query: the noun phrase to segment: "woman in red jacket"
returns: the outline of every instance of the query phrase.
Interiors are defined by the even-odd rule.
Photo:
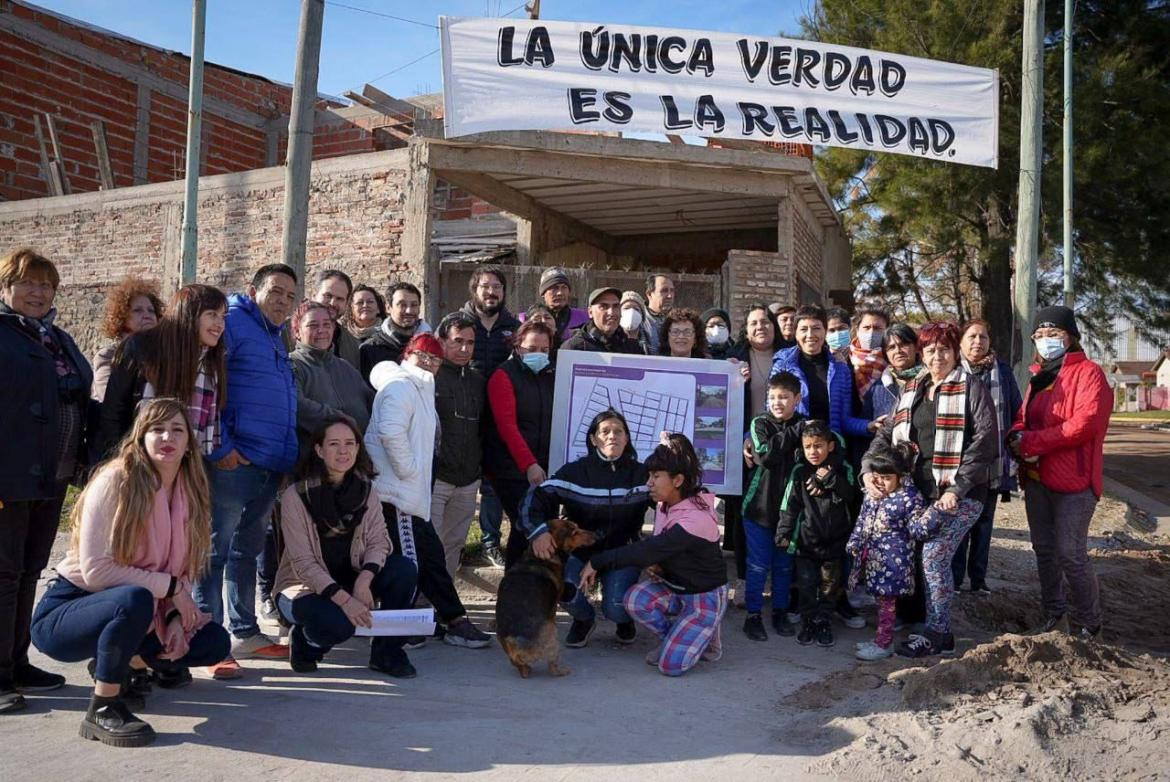
[[[1079,627],[1078,634],[1085,639],[1100,638],[1102,616],[1097,579],[1087,557],[1088,526],[1103,488],[1103,445],[1114,398],[1102,369],[1084,355],[1073,311],[1064,306],[1051,306],[1037,311],[1033,336],[1038,358],[1019,414],[1008,439],[1008,447],[1019,461],[1030,534],[1037,560],[1044,617],[1040,632],[1069,628],[1066,611]]]
[[[527,545],[527,538],[519,528],[519,506],[530,488],[541,484],[547,479],[555,376],[549,356],[554,336],[549,327],[535,320],[527,320],[512,337],[513,352],[489,378],[487,389],[493,424],[486,431],[484,446],[484,468],[511,522],[511,530],[505,549],[505,567],[509,567],[520,559]]]

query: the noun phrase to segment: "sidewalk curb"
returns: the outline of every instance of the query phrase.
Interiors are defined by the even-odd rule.
[[[1170,507],[1108,476],[1104,476],[1104,491],[1128,505],[1127,522],[1143,531],[1170,535]]]

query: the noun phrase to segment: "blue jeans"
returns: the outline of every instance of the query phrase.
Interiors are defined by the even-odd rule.
[[[122,585],[91,593],[60,577],[53,581],[37,606],[32,623],[32,639],[37,648],[52,659],[64,662],[76,662],[95,657],[95,677],[97,681],[113,684],[122,682],[127,674],[131,658],[138,653],[154,669],[168,671],[186,667],[212,665],[226,658],[231,650],[227,632],[220,626],[210,622],[194,633],[185,657],[172,661],[158,658],[164,647],[151,628],[154,619],[156,602],[150,591],[140,586]]]
[[[241,465],[233,470],[224,470],[208,465],[208,475],[212,508],[211,556],[207,570],[193,592],[195,603],[219,624],[224,623],[223,585],[226,577],[228,596],[228,628],[235,637],[243,639],[260,633],[255,614],[255,598],[257,571],[257,557],[263,549],[266,530],[280,480],[280,474],[252,465]]]
[[[743,536],[746,543],[747,567],[745,581],[745,606],[748,613],[761,613],[763,606],[763,590],[770,571],[772,578],[772,606],[774,614],[788,609],[794,557],[774,544],[774,530],[745,518],[743,522]]]
[[[282,614],[291,621],[315,653],[314,657],[318,661],[333,647],[354,637],[355,627],[340,607],[330,599],[317,594],[308,594],[290,600],[282,594],[277,599]],[[416,587],[417,571],[415,563],[400,554],[392,554],[387,558],[383,567],[370,583],[371,591],[381,610],[400,610],[410,608]],[[382,643],[387,647],[401,647],[407,638],[400,636],[387,636]]]
[[[486,546],[490,545],[499,546],[500,542],[503,513],[503,507],[490,481],[484,479],[481,484],[480,489],[479,525],[480,527],[482,544]]]
[[[640,570],[636,567],[606,569],[598,574],[601,587],[603,616],[617,623],[625,623],[633,621],[626,609],[623,602],[625,595],[632,585],[637,582]],[[572,600],[560,604],[573,619],[587,622],[595,620],[595,611],[586,594],[577,589]],[[564,567],[564,581],[576,587],[585,563],[576,557],[570,555]]]
[[[972,587],[986,584],[987,573],[994,518],[999,496],[998,492],[989,491],[983,510],[974,525],[960,543],[953,560],[952,565],[954,587],[957,591],[963,583],[965,575],[970,575]]]

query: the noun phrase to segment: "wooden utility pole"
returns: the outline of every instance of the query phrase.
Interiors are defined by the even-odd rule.
[[[1063,68],[1064,92],[1063,140],[1063,265],[1064,275],[1063,286],[1065,306],[1072,308],[1074,304],[1073,265],[1075,250],[1073,238],[1073,127],[1072,123],[1073,101],[1072,71],[1073,67],[1072,29],[1073,11],[1073,0],[1065,0],[1063,44],[1064,64]]]
[[[189,81],[189,101],[185,161],[185,194],[182,226],[181,285],[194,283],[197,273],[197,236],[198,181],[200,172],[201,149],[201,124],[203,89],[204,47],[206,16],[206,0],[194,0],[192,22],[192,48]]]
[[[302,0],[296,67],[290,119],[286,164],[284,218],[282,249],[283,261],[297,273],[298,299],[303,294],[304,285],[308,214],[315,110],[324,6],[324,0]]]
[[[525,9],[530,19],[540,19],[540,0],[531,0],[528,4],[527,2]]]
[[[1022,98],[1017,236],[1015,246],[1014,290],[1014,314],[1013,361],[1016,378],[1023,384],[1030,375],[1029,368],[1031,353],[1029,346],[1037,293],[1037,268],[1042,162],[1043,68],[1044,12],[1043,0],[1024,0],[1023,50],[1022,61]]]

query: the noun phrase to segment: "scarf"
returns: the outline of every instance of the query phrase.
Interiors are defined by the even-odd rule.
[[[188,418],[199,453],[208,457],[220,444],[219,411],[217,403],[218,386],[216,377],[208,372],[202,356],[191,397],[188,401]],[[149,400],[155,398],[157,392],[150,382],[146,381],[143,388],[142,397],[138,405],[138,411]],[[205,358],[208,348],[205,347],[202,352]]]
[[[892,375],[896,380],[905,382],[912,380],[919,376],[924,370],[923,364],[919,363],[907,369],[899,370],[889,366],[889,368]]]
[[[1067,352],[1056,359],[1049,361],[1040,360],[1039,368],[1032,377],[1029,382],[1030,390],[1033,397],[1040,392],[1048,388],[1054,383],[1068,353]]]
[[[972,375],[983,378],[988,386],[996,413],[996,421],[1000,427],[1004,427],[1004,398],[999,365],[995,352],[991,351],[979,362],[971,363],[966,358],[962,358],[962,366]],[[997,456],[992,466],[993,486],[999,488],[1003,474],[1003,436],[997,439]]]
[[[347,319],[344,324],[350,334],[360,341],[364,341],[374,336],[380,328],[384,319],[380,319],[372,325],[367,327],[360,327]]]
[[[165,489],[161,488],[156,492],[147,527],[134,558],[129,564],[133,567],[156,573],[165,573],[183,581],[187,578],[188,542],[187,532],[188,504],[181,478],[176,478],[169,501]],[[160,641],[166,637],[166,616],[173,605],[170,599],[155,600],[155,610],[152,626]],[[203,614],[196,628],[187,633],[188,641],[200,627],[210,621],[210,616]]]
[[[336,537],[352,534],[363,519],[371,488],[371,483],[351,470],[337,486],[320,480],[302,481],[298,491],[316,526],[319,537]]]
[[[933,476],[940,493],[953,484],[962,456],[962,448],[966,419],[967,374],[960,365],[954,369],[938,386],[936,394],[936,409],[934,451],[931,467]],[[892,443],[912,442],[910,436],[912,409],[918,391],[924,382],[930,379],[930,375],[925,372],[906,385],[894,416]]]
[[[855,338],[849,345],[849,355],[854,374],[855,387],[859,397],[864,395],[869,388],[881,375],[888,363],[884,352],[880,347],[870,350],[861,347]]]

